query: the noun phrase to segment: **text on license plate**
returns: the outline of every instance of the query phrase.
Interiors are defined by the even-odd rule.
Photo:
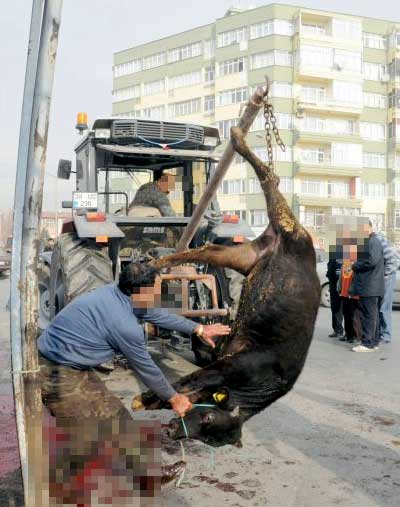
[[[73,209],[90,208],[97,208],[98,204],[98,194],[96,193],[88,193],[74,192],[73,195]]]

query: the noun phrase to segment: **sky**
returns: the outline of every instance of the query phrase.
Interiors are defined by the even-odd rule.
[[[265,0],[200,0],[152,0],[147,2],[139,0],[64,0],[51,112],[45,186],[44,209],[55,209],[63,199],[70,199],[73,184],[55,178],[59,158],[73,159],[73,148],[77,139],[75,128],[77,111],[87,111],[90,123],[97,117],[111,115],[112,65],[113,53],[120,50],[209,23],[223,16],[230,6],[255,7],[272,3]],[[20,120],[32,0],[2,0],[0,22],[0,211],[13,207],[14,187]],[[400,13],[394,0],[300,0],[294,3],[290,0],[282,3],[312,8],[400,21]]]

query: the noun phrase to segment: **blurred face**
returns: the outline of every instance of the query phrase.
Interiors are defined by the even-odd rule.
[[[343,258],[350,261],[355,262],[357,259],[357,245],[353,244],[347,244],[349,245],[344,245],[343,250]]]
[[[175,188],[176,177],[174,175],[170,174],[163,174],[161,178],[158,181],[158,185],[161,191],[164,193],[168,194],[169,192],[174,190]]]
[[[138,308],[152,308],[160,306],[161,302],[161,281],[160,277],[156,277],[154,285],[150,286],[140,287],[138,292],[131,295],[131,299],[134,306]]]

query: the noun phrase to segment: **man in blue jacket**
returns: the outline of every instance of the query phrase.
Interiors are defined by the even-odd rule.
[[[360,315],[362,330],[362,335],[361,344],[351,348],[355,352],[372,352],[377,349],[380,340],[379,333],[379,310],[382,298],[384,294],[384,258],[382,245],[377,236],[373,231],[372,224],[369,220],[369,225],[365,224],[365,231],[366,235],[363,246],[358,248],[359,251],[358,260],[351,265],[354,272],[353,294],[360,297],[359,301]]]
[[[178,331],[190,335],[195,333],[209,346],[214,347],[213,337],[230,334],[230,327],[219,324],[204,326],[188,319],[175,315],[157,307],[160,303],[160,285],[157,271],[146,263],[132,263],[121,272],[118,284],[110,284],[83,295],[70,303],[56,316],[38,340],[41,370],[43,401],[54,417],[71,418],[91,418],[101,420],[131,416],[118,397],[109,392],[93,368],[111,359],[115,353],[123,354],[131,366],[146,386],[151,389],[162,399],[168,401],[175,412],[182,417],[193,407],[188,397],[175,391],[151,357],[147,349],[144,333],[140,321],[150,322],[165,329]]]

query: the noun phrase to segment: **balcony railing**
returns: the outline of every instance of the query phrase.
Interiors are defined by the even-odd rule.
[[[317,94],[303,94],[297,97],[297,101],[298,107],[305,106],[312,106],[326,108],[349,108],[353,109],[362,110],[363,104],[361,100],[359,102],[351,101],[347,101],[336,99],[332,96],[323,94]]]

